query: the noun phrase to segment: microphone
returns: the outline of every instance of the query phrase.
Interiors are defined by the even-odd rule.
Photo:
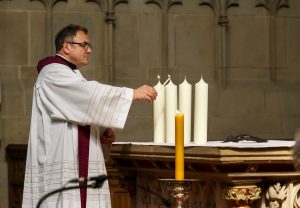
[[[107,175],[103,174],[102,175],[89,177],[83,177],[72,179],[65,184],[62,188],[56,189],[46,194],[40,198],[37,204],[36,208],[39,208],[44,200],[50,196],[54,194],[69,190],[81,188],[98,188],[102,186],[103,182],[109,178],[111,178]],[[89,181],[94,181],[94,183],[90,184],[72,186],[67,187],[66,185],[69,183],[77,183],[82,182],[86,182]]]
[[[105,174],[101,174],[101,175],[89,177],[81,177],[72,179],[67,183],[79,183],[83,182],[94,181],[94,185],[93,183],[91,187],[96,188],[101,186],[105,180],[109,179],[110,178],[117,178],[125,180],[128,179],[132,181],[133,178],[132,177],[124,176],[109,176]],[[135,181],[136,182],[132,182],[135,184],[136,188],[143,190],[159,198],[163,204],[167,207],[172,207],[172,201],[163,197],[158,193],[146,187],[139,184]]]
[[[97,183],[102,183],[109,178],[109,176],[104,174],[101,174],[101,175],[89,177],[81,177],[73,179],[70,180],[69,183],[75,183],[82,182],[91,181],[95,181]]]

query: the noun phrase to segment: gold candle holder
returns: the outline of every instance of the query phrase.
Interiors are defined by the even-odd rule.
[[[182,180],[168,179],[158,179],[161,181],[167,182],[167,187],[168,191],[176,202],[176,208],[184,208],[184,204],[185,202],[189,197],[192,190],[192,182],[195,181],[199,181],[196,179],[186,179]]]

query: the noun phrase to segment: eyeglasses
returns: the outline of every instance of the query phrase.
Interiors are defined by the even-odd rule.
[[[88,48],[92,49],[92,47],[90,43],[88,42],[80,42],[82,43],[74,42],[65,42],[71,44],[76,44],[83,48],[88,49]]]

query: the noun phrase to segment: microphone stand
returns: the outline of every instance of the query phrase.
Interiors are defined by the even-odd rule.
[[[46,194],[41,198],[39,200],[37,204],[36,208],[40,208],[41,205],[44,200],[50,196],[57,193],[73,189],[84,188],[96,188],[101,187],[103,183],[106,179],[104,180],[97,180],[93,183],[88,185],[80,185],[65,187],[60,188],[52,191]]]
[[[81,188],[97,188],[101,187],[104,181],[108,179],[109,178],[108,177],[102,178],[99,178],[94,179],[95,181],[94,183],[86,185],[80,185],[65,187],[65,186],[61,188],[54,190],[46,194],[40,198],[37,204],[36,208],[40,208],[42,202],[50,196],[54,194],[69,190]],[[159,198],[163,204],[167,207],[171,207],[172,205],[172,201],[169,200],[164,198],[160,195],[152,190],[141,185],[135,182],[134,181],[135,186],[140,189],[148,192]],[[76,181],[73,179],[66,184],[70,183],[74,183]],[[115,177],[120,179],[124,179],[127,177]],[[130,176],[129,179],[132,179]],[[114,178],[113,177],[109,177],[110,178]]]

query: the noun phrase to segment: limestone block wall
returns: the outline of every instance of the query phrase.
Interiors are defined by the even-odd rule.
[[[164,78],[170,73],[175,84],[180,84],[185,76],[192,85],[198,82],[202,75],[209,85],[208,140],[221,140],[229,135],[246,134],[266,138],[293,138],[296,130],[300,124],[300,2],[296,0],[284,1],[280,0],[264,1],[247,0],[231,1],[197,0],[144,0],[108,1],[96,0],[88,2],[84,0],[54,1],[50,0],[0,0],[0,41],[2,48],[0,55],[1,110],[0,131],[1,144],[0,155],[0,208],[8,207],[7,194],[7,166],[5,156],[5,146],[12,143],[27,143],[31,110],[32,89],[37,75],[35,67],[39,59],[54,53],[53,39],[58,29],[70,23],[82,24],[88,28],[93,47],[89,65],[81,70],[87,78],[119,86],[136,87],[145,83],[153,85],[157,82],[156,77],[158,73]],[[153,141],[152,107],[149,103],[133,104],[124,131],[118,131],[118,141]]]

